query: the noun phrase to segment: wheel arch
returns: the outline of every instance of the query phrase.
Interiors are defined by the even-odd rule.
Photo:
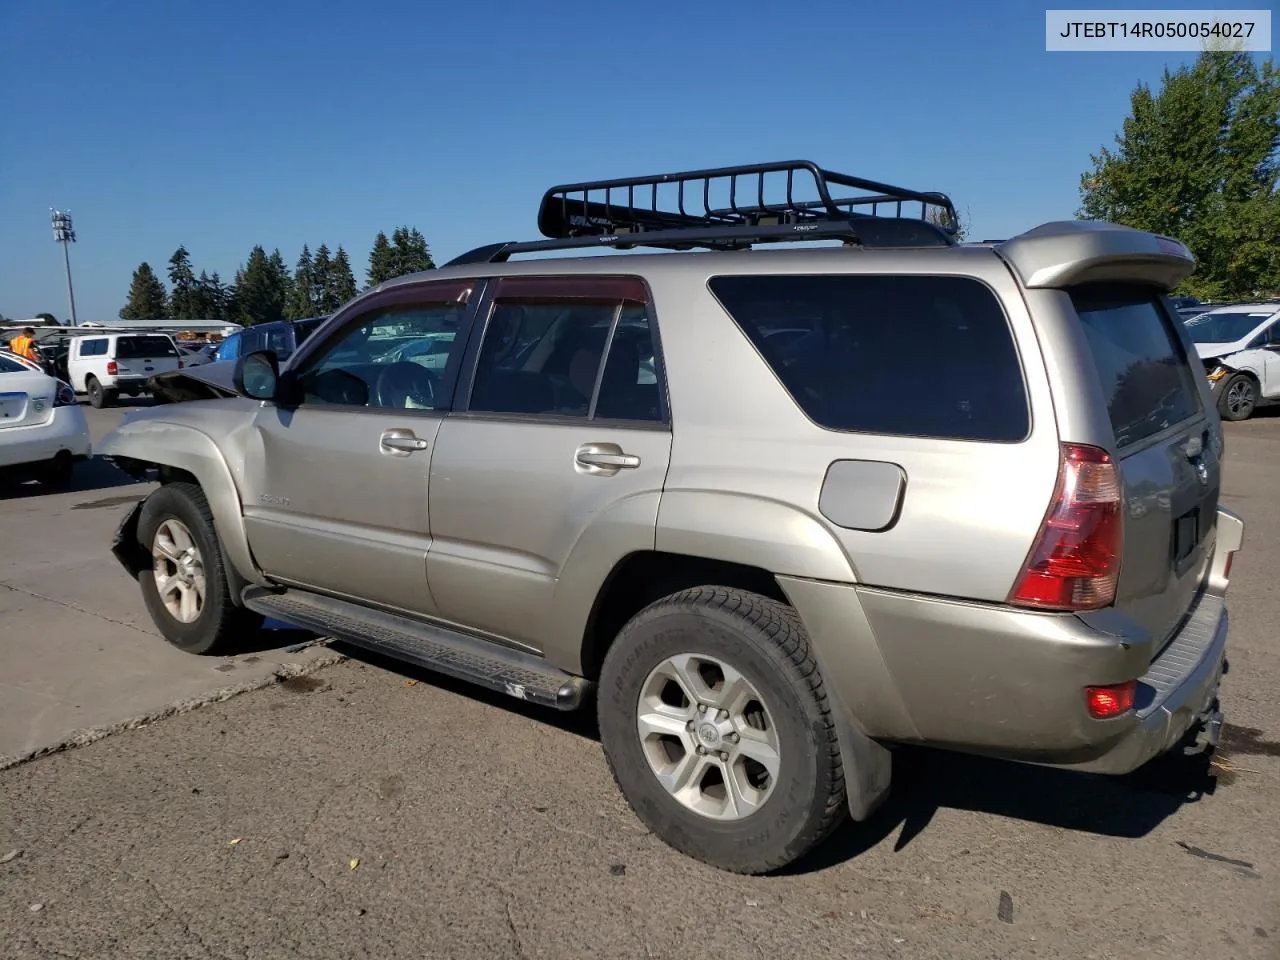
[[[250,583],[263,584],[267,582],[254,561],[243,524],[240,494],[229,466],[214,440],[206,433],[190,425],[152,421],[125,422],[100,443],[98,452],[136,477],[155,469],[162,485],[177,482],[193,483],[201,489],[209,506],[225,566],[236,587],[232,595],[238,601],[240,588]],[[137,557],[127,561],[120,560],[133,577],[137,575]],[[140,504],[125,524],[132,523],[136,543],[136,514],[140,509]]]

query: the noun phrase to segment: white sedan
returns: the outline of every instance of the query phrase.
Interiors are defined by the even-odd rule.
[[[89,458],[92,448],[87,420],[69,385],[43,372],[37,364],[7,352],[0,354],[0,473],[38,479],[51,486],[69,483],[76,462]]]

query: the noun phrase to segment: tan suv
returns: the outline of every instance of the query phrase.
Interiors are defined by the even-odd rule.
[[[1194,269],[1186,247],[1170,239],[1098,222],[1049,223],[1003,243],[957,244],[949,198],[844,176],[801,161],[572,185],[547,192],[538,219],[546,240],[483,247],[440,269],[387,282],[349,303],[309,338],[283,371],[269,352],[240,358],[234,397],[133,411],[100,449],[140,477],[155,468],[163,485],[123,521],[115,547],[165,638],[191,653],[225,652],[266,615],[560,710],[576,709],[594,692],[605,756],[638,817],[672,847],[729,871],[768,872],[805,854],[845,816],[865,819],[889,789],[891,745],[909,742],[1104,773],[1124,773],[1171,749],[1210,749],[1222,721],[1216,692],[1225,664],[1227,579],[1243,524],[1218,504],[1224,435],[1206,379],[1165,295]],[[656,253],[511,260],[518,253],[640,246]]]

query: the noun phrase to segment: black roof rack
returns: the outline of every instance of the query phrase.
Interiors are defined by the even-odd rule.
[[[916,191],[829,171],[809,161],[787,161],[562,185],[545,192],[538,212],[538,227],[547,240],[490,244],[457,257],[449,265],[503,261],[515,253],[598,247],[625,249],[640,246],[675,250],[706,249],[746,249],[757,243],[834,239],[865,246],[953,246],[957,219],[951,199],[943,193]],[[780,197],[766,199],[767,186],[786,185]]]

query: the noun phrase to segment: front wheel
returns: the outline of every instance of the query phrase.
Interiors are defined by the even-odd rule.
[[[1229,421],[1242,421],[1248,419],[1255,410],[1258,395],[1256,382],[1246,374],[1236,374],[1224,384],[1219,401],[1219,411],[1222,418]]]
[[[602,665],[598,706],[602,744],[619,789],[648,828],[671,847],[717,868],[754,875],[778,869],[804,855],[830,833],[846,810],[844,777],[834,718],[802,624],[793,609],[763,596],[725,588],[701,587],[672,595],[649,606],[623,627]]]
[[[140,572],[139,581],[145,603],[154,622],[166,640],[183,651],[195,654],[222,655],[233,651],[247,636],[261,626],[263,618],[234,604],[208,504],[200,487],[187,483],[169,483],[148,497],[138,521],[138,542],[151,558],[151,567]]]

